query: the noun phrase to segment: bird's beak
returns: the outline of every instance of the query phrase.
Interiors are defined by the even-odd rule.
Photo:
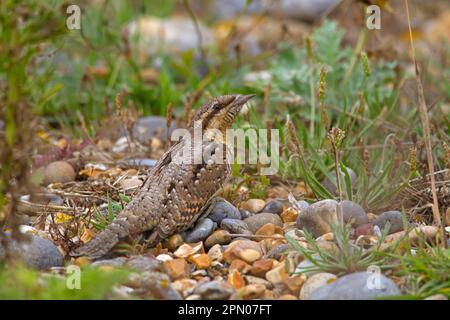
[[[244,104],[248,102],[249,100],[255,96],[255,94],[251,94],[249,95],[236,95],[236,97],[232,103],[231,110],[235,114],[236,114],[240,111]]]

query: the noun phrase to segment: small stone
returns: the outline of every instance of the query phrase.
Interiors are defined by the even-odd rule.
[[[272,289],[273,287],[272,283],[262,278],[249,275],[244,276],[245,279],[248,284],[259,284],[263,285],[268,289]]]
[[[271,270],[275,262],[271,259],[263,259],[254,262],[250,270],[250,274],[254,275],[255,276],[264,278],[267,272]]]
[[[203,254],[196,254],[190,257],[189,261],[193,263],[196,267],[198,269],[207,269],[211,264],[211,260],[208,254],[207,254],[201,253]]]
[[[174,256],[180,258],[186,258],[201,251],[202,247],[202,242],[199,242],[199,243],[191,245],[189,244],[183,244],[174,252]]]
[[[298,214],[299,214],[297,210],[293,208],[288,208],[282,212],[280,216],[283,221],[283,222],[287,223],[288,222],[294,222],[297,220]]]
[[[263,296],[260,298],[263,300],[275,300],[276,298],[276,296],[273,291],[269,290],[266,289],[264,292]]]
[[[179,292],[182,296],[186,297],[190,295],[193,291],[196,285],[197,285],[197,281],[196,281],[192,279],[180,279],[182,280],[177,280],[172,283],[172,287]]]
[[[344,221],[346,223],[350,223],[351,220],[352,222],[352,226],[355,227],[365,224],[367,224],[369,221],[368,217],[364,209],[358,204],[351,201],[345,200],[344,199],[341,203]]]
[[[290,292],[297,297],[299,296],[300,290],[307,278],[305,275],[295,275],[288,278],[284,281],[284,283]]]
[[[241,219],[243,219],[243,220],[251,216],[255,215],[255,213],[251,213],[250,211],[246,210],[240,209]]]
[[[334,234],[331,232],[327,233],[326,233],[316,239],[316,241],[333,241],[334,239]]]
[[[279,215],[277,215],[269,213],[260,213],[245,219],[244,222],[248,225],[248,229],[254,234],[260,228],[264,225],[268,223],[271,223],[275,225],[275,226],[282,227],[283,225],[282,221]]]
[[[126,263],[126,265],[137,271],[142,272],[147,272],[145,271],[154,272],[159,272],[162,264],[162,262],[154,257],[150,256],[138,255],[137,256],[133,256],[128,259]]]
[[[30,268],[35,268],[41,270],[46,270],[55,267],[61,267],[64,263],[63,257],[57,247],[50,241],[34,235],[30,235],[28,240],[21,242],[12,239],[9,232],[5,232],[6,237],[5,240],[7,241],[12,254],[17,255],[20,260],[22,260],[25,265]],[[4,255],[4,250],[0,242],[0,262]]]
[[[275,214],[281,214],[283,211],[283,205],[280,201],[276,200],[272,200],[266,204],[262,210],[262,212],[265,212]]]
[[[141,276],[141,280],[140,287],[137,291],[142,293],[140,294],[146,298],[157,299],[176,300],[181,300],[182,298],[178,292],[171,285],[169,276],[163,273],[157,272],[145,272]]]
[[[309,206],[309,207],[299,214],[297,221],[298,228],[307,230],[310,233],[316,238],[324,234],[332,231],[331,226],[333,224],[338,224],[337,214],[336,210],[336,206],[338,205],[337,201],[331,199],[327,199],[315,203]]]
[[[234,206],[232,204],[225,200],[220,200],[215,203],[215,204],[208,217],[210,219],[218,224],[219,224],[223,221],[222,220],[227,218],[230,219],[236,219],[240,220],[241,218],[241,214],[239,210]]]
[[[231,263],[235,259],[241,259],[249,263],[251,263],[261,258],[262,256],[262,252],[260,247],[258,243],[250,240],[238,240],[233,242],[229,245],[225,251],[223,256],[226,262]]]
[[[139,188],[143,183],[143,181],[136,176],[131,176],[133,177],[128,177],[121,180],[120,183],[120,187],[125,190],[131,190]]]
[[[334,274],[328,273],[317,273],[308,278],[304,284],[303,285],[300,292],[300,298],[301,300],[305,300],[309,299],[312,293],[319,288],[328,284],[329,284],[337,279],[337,278]]]
[[[261,199],[250,199],[240,204],[240,209],[241,209],[249,211],[253,213],[257,213],[261,211],[265,206],[265,201]]]
[[[300,212],[304,210],[310,206],[309,203],[304,200],[299,200],[297,201],[296,202],[294,208],[298,210]]]
[[[284,263],[281,263],[281,264],[266,273],[265,278],[274,285],[281,283],[282,283],[287,279],[289,278],[289,274],[286,268]]]
[[[245,285],[245,280],[244,280],[239,272],[240,271],[234,270],[236,271],[232,271],[230,275],[228,276],[227,283],[231,284],[232,285],[234,289],[240,289],[244,287]]]
[[[319,240],[321,241],[316,241],[316,244],[321,251],[328,254],[336,256],[340,251],[339,252],[339,247],[337,246],[335,242],[331,241]]]
[[[171,260],[173,260],[173,259],[170,255],[166,254],[161,254],[157,256],[156,259],[161,261],[163,262]]]
[[[164,272],[168,274],[171,279],[174,280],[187,277],[189,273],[189,270],[187,262],[183,259],[174,259],[172,260],[164,261],[163,264],[163,268]]]
[[[182,236],[178,233],[173,235],[168,239],[167,245],[168,249],[172,252],[174,252],[177,248],[183,244],[184,240]]]
[[[263,295],[266,288],[263,284],[250,284],[246,286],[240,291],[243,299],[251,300],[252,299],[258,299]]]
[[[225,230],[217,230],[205,240],[205,248],[209,248],[217,244],[222,245],[228,244],[231,240],[231,238],[229,232]]]
[[[189,295],[188,298],[187,296],[185,300],[201,300],[202,298],[201,296],[197,294],[192,294],[194,295]]]
[[[98,260],[92,263],[91,266],[92,267],[106,267],[104,266],[115,268],[121,267],[125,265],[127,261],[126,262],[127,259],[123,257],[119,257],[112,259],[108,259]]]
[[[301,274],[309,276],[315,274],[319,273],[319,271],[315,270],[318,268],[317,267],[313,262],[306,258],[298,264],[295,270],[296,275],[297,274]],[[311,255],[314,260],[320,261],[321,259],[320,255],[318,253]]]
[[[385,296],[397,296],[401,294],[400,290],[394,282],[382,274],[376,274],[369,272],[358,272],[346,275],[327,285],[318,288],[312,292],[307,298],[311,300],[370,300]],[[375,281],[372,280],[375,275],[377,277]],[[373,286],[367,285],[371,283],[375,284]]]
[[[226,230],[233,234],[252,234],[248,227],[247,223],[241,220],[227,218],[222,220],[221,225],[220,225],[222,229]]]
[[[238,259],[236,259],[232,261],[229,267],[229,270],[232,271],[236,270],[240,272],[245,274],[249,272],[252,267],[247,263],[245,261]]]
[[[68,162],[64,161],[56,161],[47,165],[44,170],[44,177],[43,184],[47,185],[55,183],[63,183],[70,182],[75,180],[76,174],[72,166]]]
[[[378,226],[382,232],[388,221],[390,225],[388,232],[388,234],[390,234],[398,232],[403,230],[403,222],[402,213],[398,211],[387,211],[378,216],[378,218],[374,221],[374,225]]]
[[[267,236],[271,236],[275,234],[276,230],[277,227],[275,225],[271,223],[267,223],[258,229],[255,234],[258,235]],[[279,230],[276,231],[278,231],[281,229],[281,233],[282,231],[281,227],[280,229],[278,226]]]
[[[272,259],[279,260],[281,259],[283,254],[284,254],[288,251],[289,247],[289,244],[279,244],[271,249],[266,255],[266,258]]]
[[[229,298],[235,291],[233,287],[229,284],[225,282],[221,281],[211,281],[209,282],[203,283],[198,286],[194,289],[194,294],[200,295],[202,299],[209,300],[225,300]]]
[[[369,213],[367,214],[369,222],[372,223],[378,218],[378,216],[372,213]]]
[[[222,261],[223,257],[222,249],[221,248],[220,244],[216,244],[210,248],[208,252],[208,256],[210,257],[211,261]]]
[[[188,243],[192,243],[202,241],[206,239],[213,232],[214,228],[214,223],[211,219],[207,218],[204,218],[197,222],[195,226],[192,230],[187,232],[184,236],[185,241]]]

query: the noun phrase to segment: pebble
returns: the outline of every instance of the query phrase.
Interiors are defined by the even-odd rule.
[[[214,229],[214,222],[210,219],[208,218],[204,218],[197,222],[197,223],[193,229],[185,233],[184,237],[183,237],[186,242],[191,243],[202,241],[206,239],[209,235],[211,235]]]
[[[166,254],[161,254],[157,256],[156,259],[163,262],[168,261],[173,259],[170,255]]]
[[[234,259],[231,263],[229,267],[229,271],[237,270],[238,271],[245,274],[249,272],[251,268],[251,265],[250,265],[244,261],[239,259]]]
[[[308,259],[304,259],[304,260],[300,262],[297,266],[295,270],[295,273],[300,273],[308,276],[319,273],[320,272],[316,271],[317,267],[316,266],[313,262]],[[315,260],[319,260],[321,259],[320,254],[316,253],[311,256]]]
[[[229,298],[235,291],[233,287],[229,284],[225,282],[221,281],[211,281],[209,282],[203,283],[196,287],[193,293],[200,296],[203,300],[225,300]]]
[[[190,257],[189,260],[192,263],[196,266],[196,269],[207,269],[211,264],[211,260],[208,254],[200,253],[202,254],[196,254]]]
[[[306,209],[300,213],[297,220],[297,224],[298,228],[307,230],[315,238],[332,231],[331,224],[338,224],[336,208],[337,204],[338,205],[337,201],[331,199],[327,199],[312,204]]]
[[[246,210],[252,213],[257,213],[261,211],[265,206],[265,201],[261,199],[250,199],[246,201],[241,203],[240,205],[240,209]]]
[[[172,287],[169,276],[163,273],[157,272],[145,272],[141,275],[141,279],[140,288],[136,291],[144,293],[154,299],[175,300],[181,300],[182,298],[180,294]]]
[[[245,285],[245,281],[241,275],[239,271],[235,270],[230,273],[227,279],[227,283],[228,283],[233,286],[234,289],[240,289],[244,287]]]
[[[378,226],[382,232],[388,221],[390,225],[388,233],[389,234],[395,233],[403,230],[403,226],[402,213],[398,211],[387,211],[378,216],[378,218],[374,221],[374,225]]]
[[[282,212],[280,216],[284,223],[293,222],[295,222],[296,221],[298,217],[299,211],[293,208],[288,208]]]
[[[401,294],[400,290],[394,282],[382,274],[378,274],[367,272],[356,272],[342,277],[332,283],[318,289],[311,293],[308,298],[311,300],[371,300],[379,297],[388,296],[397,296]]]
[[[275,225],[275,226],[282,227],[283,225],[282,221],[279,215],[277,215],[270,213],[261,213],[247,218],[243,221],[247,224],[249,230],[254,234],[260,228],[264,225],[268,223],[271,223]]]
[[[222,261],[223,257],[222,249],[220,244],[216,244],[210,248],[208,252],[208,255],[212,261]]]
[[[343,200],[341,203],[343,215],[343,218],[345,223],[350,223],[352,220],[352,226],[355,227],[365,224],[367,224],[369,221],[368,217],[364,209],[358,204],[348,200]]]
[[[284,281],[285,285],[291,293],[297,297],[298,297],[301,289],[307,278],[305,275],[293,275]]]
[[[442,294],[436,294],[431,296],[430,296],[424,299],[425,300],[449,300],[448,297]]]
[[[248,284],[260,284],[264,285],[267,289],[272,289],[273,287],[272,283],[267,280],[262,278],[249,275],[247,275],[244,277]]]
[[[285,253],[289,250],[289,244],[279,244],[270,250],[265,256],[266,258],[271,259],[280,260]]]
[[[170,251],[173,252],[179,247],[183,244],[184,240],[182,236],[178,233],[171,236],[170,237],[167,242],[167,246]]]
[[[303,285],[300,291],[300,296],[299,296],[301,300],[308,300],[311,296],[312,293],[319,288],[323,286],[325,286],[331,283],[337,279],[337,278],[334,274],[328,273],[316,273],[308,278]]]
[[[91,266],[94,267],[105,267],[105,266],[109,267],[113,267],[115,268],[124,266],[126,264],[127,260],[125,257],[119,257],[112,259],[108,259],[98,260],[92,263]]]
[[[283,209],[283,205],[280,201],[276,200],[272,200],[266,204],[262,210],[262,212],[265,212],[274,214],[278,214],[278,215],[282,213],[284,208]]]
[[[174,252],[174,256],[178,258],[186,258],[192,255],[200,252],[202,248],[202,242],[199,242],[195,244],[183,244]]]
[[[198,282],[192,279],[180,279],[182,280],[177,280],[172,283],[172,287],[179,293],[184,297],[191,295],[194,289]]]
[[[16,240],[12,239],[9,232],[6,232],[5,234],[10,249],[13,254],[17,255],[18,258],[22,260],[25,265],[30,268],[35,268],[41,270],[46,270],[55,267],[61,267],[64,263],[63,257],[57,247],[50,241],[34,235],[29,235],[29,241],[27,239],[20,243]],[[4,250],[0,243],[0,261],[4,254]]]
[[[280,263],[280,264],[265,274],[265,278],[271,283],[274,285],[281,283],[282,283],[289,278],[289,274],[284,263]]]
[[[205,243],[204,243],[206,248],[210,248],[215,245],[217,244],[222,245],[228,244],[231,240],[231,238],[229,232],[225,230],[217,230],[211,235],[206,239]]]
[[[52,162],[46,166],[43,173],[44,175],[43,181],[44,185],[47,185],[55,183],[65,183],[70,182],[75,180],[76,174],[72,166],[68,162],[64,161],[56,161]]]
[[[126,163],[129,165],[142,167],[146,167],[150,168],[155,166],[157,162],[157,160],[153,159],[144,158],[142,159],[130,159],[126,160]]]
[[[274,260],[270,259],[262,259],[254,262],[250,270],[250,274],[251,274],[255,276],[264,278],[265,277],[267,272],[271,270],[274,264]]]
[[[272,223],[267,223],[261,227],[256,231],[255,235],[268,236],[272,236],[276,234],[282,235],[283,233],[283,229],[277,226],[276,226]]]
[[[248,263],[251,263],[261,258],[262,256],[262,252],[260,247],[258,243],[254,241],[248,240],[238,240],[233,242],[228,246],[223,255],[225,262],[231,263],[235,259],[239,259],[243,260]]]
[[[251,235],[252,233],[249,229],[247,223],[241,220],[227,218],[222,220],[220,227],[225,230],[233,234],[246,234]]]
[[[245,219],[254,215],[256,214],[254,213],[249,212],[251,211],[246,210],[240,209],[241,219]]]
[[[358,237],[364,235],[374,235],[374,227],[372,223],[369,223],[358,226],[355,230],[355,236]]]
[[[171,259],[173,260],[168,260],[163,262],[163,269],[166,274],[173,280],[174,280],[187,277],[189,273],[189,270],[188,265],[185,259]]]
[[[147,272],[145,271],[154,272],[160,271],[161,266],[162,262],[154,257],[150,256],[138,255],[137,256],[133,256],[128,259],[126,263],[126,265],[137,271],[142,272]]]
[[[234,206],[232,204],[225,200],[222,199],[218,201],[215,204],[208,217],[210,219],[218,224],[219,224],[223,221],[222,220],[227,218],[230,219],[236,219],[240,220],[241,218],[241,214],[239,210]]]
[[[248,300],[255,299],[259,299],[263,295],[266,288],[263,284],[250,284],[246,286],[240,291],[240,293],[243,299],[250,299]]]

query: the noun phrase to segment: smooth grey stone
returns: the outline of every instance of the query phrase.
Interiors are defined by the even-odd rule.
[[[256,214],[244,209],[240,209],[241,219],[243,219],[243,220],[254,215]]]
[[[372,300],[378,298],[401,295],[401,291],[393,281],[381,274],[366,272],[357,272],[342,277],[330,284],[321,287],[313,291],[308,300]]]
[[[398,211],[386,211],[388,212],[384,212],[375,219],[374,224],[375,225],[379,227],[382,232],[385,226],[389,221],[390,226],[388,233],[389,234],[401,231],[403,230],[403,224],[402,213]]]
[[[202,241],[206,239],[213,232],[214,228],[214,223],[211,219],[207,218],[206,218],[199,220],[193,229],[184,233],[183,236],[184,240],[188,243],[192,243]]]
[[[348,200],[343,200],[341,203],[343,215],[344,222],[349,224],[351,220],[352,222],[352,226],[355,227],[365,224],[369,223],[369,220],[367,214],[363,208],[358,204]]]
[[[312,234],[313,237],[316,238],[324,234],[332,231],[332,225],[334,224],[338,225],[338,221],[336,207],[338,204],[338,202],[332,199],[325,199],[312,204],[306,209],[299,213],[297,220],[297,227],[300,229],[305,230]]]
[[[302,211],[309,207],[310,206],[309,203],[304,200],[300,200],[296,201],[294,208],[298,210],[298,211]]]
[[[227,201],[225,200],[218,200],[214,205],[214,206],[208,216],[208,218],[219,224],[223,221],[222,220],[227,218],[234,219],[241,219],[241,214],[239,210],[233,205]]]
[[[113,267],[122,267],[126,264],[127,260],[125,257],[118,257],[116,258],[110,259],[106,259],[98,260],[92,263],[91,266],[94,267],[106,266]]]
[[[229,298],[233,294],[235,290],[232,286],[225,282],[215,280],[217,281],[211,281],[201,284],[195,288],[193,293],[200,295],[203,299],[208,300],[224,300]]]
[[[272,223],[276,226],[282,227],[283,223],[279,215],[274,214],[270,213],[259,213],[247,218],[244,220],[248,226],[249,230],[254,234],[260,228],[264,225],[268,223]]]
[[[156,272],[160,271],[160,268],[163,262],[159,260],[154,257],[141,255],[137,255],[129,258],[126,264],[130,267],[140,272],[144,272],[148,271],[152,272]]]
[[[268,202],[265,206],[261,212],[266,212],[280,215],[283,211],[283,205],[280,201],[276,200],[271,200],[273,201]]]
[[[289,244],[280,244],[268,251],[266,255],[265,254],[265,258],[270,259],[280,260],[283,255],[288,251],[290,247]]]
[[[34,235],[28,235],[31,241],[25,240],[19,243],[18,241],[12,239],[8,231],[6,234],[9,247],[12,253],[22,260],[27,267],[34,268],[41,270],[46,270],[55,267],[59,267],[63,266],[64,262],[63,256],[55,245],[50,241]],[[0,261],[4,255],[4,248],[0,247]]]
[[[221,225],[220,225],[222,229],[226,230],[231,233],[236,234],[252,234],[252,233],[249,229],[247,223],[241,220],[235,219],[231,219],[227,218],[222,220]]]

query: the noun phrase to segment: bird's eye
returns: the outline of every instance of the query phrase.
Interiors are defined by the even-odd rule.
[[[215,110],[219,110],[220,108],[220,107],[219,103],[214,103],[212,107],[214,111]]]

